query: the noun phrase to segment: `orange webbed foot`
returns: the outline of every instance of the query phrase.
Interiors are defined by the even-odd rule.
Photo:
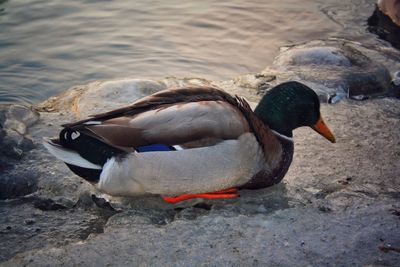
[[[168,203],[177,203],[186,200],[194,198],[212,199],[231,198],[238,197],[239,195],[236,188],[230,188],[214,192],[209,193],[189,194],[184,194],[176,196],[163,196],[163,200]]]

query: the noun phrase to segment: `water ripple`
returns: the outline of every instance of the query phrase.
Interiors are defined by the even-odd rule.
[[[321,7],[330,5],[335,1],[309,0],[296,1],[292,0],[252,1],[237,1],[224,2],[215,0],[187,1],[137,0],[105,1],[79,0],[75,1],[47,0],[0,1],[0,71],[0,102],[35,103],[77,84],[82,84],[95,79],[121,78],[126,76],[156,78],[167,76],[199,76],[210,79],[227,79],[242,73],[258,71],[271,63],[280,46],[293,42],[306,41],[312,39],[328,37],[343,29],[322,13]]]

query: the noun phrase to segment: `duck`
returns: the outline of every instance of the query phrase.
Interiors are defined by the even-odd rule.
[[[308,126],[331,142],[335,143],[335,138],[321,116],[319,98],[313,90],[300,82],[290,81],[278,85],[267,91],[253,111],[247,101],[239,96],[233,96],[218,88],[201,86],[167,89],[145,97],[136,101],[131,105],[100,114],[93,115],[80,121],[64,124],[58,138],[45,139],[43,143],[49,152],[68,166],[70,170],[95,186],[100,191],[112,196],[130,197],[144,195],[160,195],[167,203],[174,203],[193,198],[213,199],[238,197],[241,189],[253,190],[268,187],[280,182],[287,172],[292,161],[294,149],[293,138],[293,130],[299,127]]]

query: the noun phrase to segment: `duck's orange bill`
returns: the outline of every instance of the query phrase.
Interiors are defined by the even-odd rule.
[[[334,136],[323,120],[321,116],[320,117],[315,125],[312,126],[313,129],[320,134],[333,143],[337,142],[336,141]]]

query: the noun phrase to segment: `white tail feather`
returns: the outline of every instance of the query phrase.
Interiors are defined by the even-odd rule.
[[[66,163],[80,167],[90,169],[102,169],[102,166],[94,164],[85,159],[79,155],[79,154],[72,150],[67,149],[55,144],[50,140],[44,138],[43,143],[43,144],[49,152],[57,158],[61,160]]]
[[[183,148],[182,147],[178,145],[174,145],[173,147],[178,151],[183,150]]]

